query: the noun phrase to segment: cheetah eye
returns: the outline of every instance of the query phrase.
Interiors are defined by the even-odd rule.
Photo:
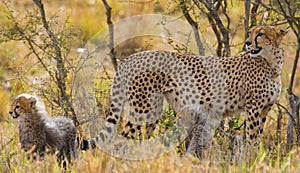
[[[18,105],[15,106],[16,110],[17,109],[21,107]]]
[[[263,33],[259,33],[258,32],[257,37],[260,37],[264,35]]]

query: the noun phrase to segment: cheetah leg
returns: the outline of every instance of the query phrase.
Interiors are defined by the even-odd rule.
[[[261,135],[262,135],[264,127],[265,121],[266,123],[266,118],[268,113],[271,109],[273,105],[273,104],[266,106],[263,110],[260,117],[260,125],[258,131],[258,138],[259,140]]]
[[[175,91],[177,90],[172,90],[168,92],[163,93],[165,94],[164,95],[168,103],[171,105],[172,109],[174,109],[175,112],[179,112],[182,110],[179,110],[183,107],[180,102],[180,99],[178,98],[181,98],[174,93],[180,93]]]
[[[200,159],[204,158],[203,157],[203,150],[205,146],[204,144],[203,146],[203,140],[200,145],[200,140],[198,141],[197,139],[201,139],[201,136],[204,134],[201,132],[204,132],[205,120],[204,122],[199,119],[197,119],[195,124],[192,126],[190,132],[189,131],[188,136],[185,140],[186,149],[187,153],[188,153],[192,154]]]
[[[246,138],[249,146],[252,147],[259,147],[260,137],[263,131],[264,124],[266,120],[266,117],[272,106],[273,105],[269,105],[262,109],[262,110],[255,106],[247,106],[252,109],[247,109],[247,113],[246,132]]]
[[[256,106],[252,105],[248,106],[247,105],[245,106],[249,109],[246,110],[247,115],[246,128],[247,151],[247,156],[250,160],[249,164],[250,163],[252,163],[256,157],[257,156],[256,152],[259,147],[261,132],[262,134],[264,124],[266,119],[267,114],[271,108],[271,105],[264,108],[265,109],[260,109]]]
[[[110,140],[116,132],[116,128],[120,120],[120,116],[123,110],[123,108],[125,101],[124,93],[125,91],[123,88],[120,80],[114,80],[113,86],[112,87],[113,91],[112,96],[112,102],[110,106],[110,111],[105,121],[104,126],[97,137],[91,141],[92,144],[109,145]],[[117,73],[115,78],[119,78],[119,74]]]
[[[188,137],[187,136],[186,141],[187,153],[188,153],[192,154],[200,159],[206,158],[208,155],[209,150],[212,138],[214,134],[214,132],[219,123],[220,123],[221,117],[215,116],[210,115],[206,113],[202,113],[202,114],[197,116],[195,123],[191,128],[191,130]]]
[[[121,135],[127,138],[140,140],[149,139],[153,132],[158,122],[159,117],[161,117],[163,110],[163,95],[156,93],[154,93],[152,98],[149,99],[148,102],[151,106],[146,108],[150,111],[148,111],[143,113],[139,113],[135,111],[133,107],[130,108],[133,110],[130,110],[129,115],[131,116],[128,118],[132,120],[127,121],[125,126],[122,130]],[[141,105],[146,104],[142,101],[138,102],[136,102],[137,105]]]
[[[160,94],[156,96],[155,100],[150,99],[151,104],[154,104],[153,108],[155,108],[149,112],[151,113],[147,115],[154,118],[151,119],[147,119],[146,126],[146,139],[149,139],[151,136],[157,125],[160,118],[162,117],[163,113],[163,104],[164,96],[161,94]]]
[[[192,107],[188,107],[183,110],[180,109],[184,107],[181,104],[180,95],[176,95],[176,90],[171,91],[173,92],[168,92],[164,94],[169,104],[171,104],[174,109],[178,114],[179,112],[179,116],[184,116],[183,119],[187,118],[187,121],[192,121],[187,124],[191,125],[190,129],[188,131],[188,136],[186,139],[186,145],[187,153],[199,157],[197,158],[202,158],[204,149],[208,149],[213,135],[215,127],[217,127],[220,122],[222,118],[222,116],[215,116],[211,113],[212,114],[208,114],[201,105],[193,105]]]

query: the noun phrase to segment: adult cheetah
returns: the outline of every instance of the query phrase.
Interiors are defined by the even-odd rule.
[[[43,102],[37,97],[32,95],[26,94],[20,94],[12,100],[9,113],[13,119],[17,119],[19,123],[19,135],[21,146],[25,151],[29,153],[28,157],[32,157],[35,159],[44,155],[47,148],[53,153],[58,151],[58,160],[62,161],[65,157],[69,162],[76,157],[77,153],[76,127],[71,119],[66,117],[60,117],[50,118],[47,113]]]
[[[245,43],[248,49],[235,56],[229,57],[223,57],[186,55],[172,52],[162,51],[146,51],[134,54],[130,56],[120,65],[118,70],[115,75],[112,87],[112,101],[109,114],[105,121],[105,125],[96,138],[96,143],[101,144],[110,145],[109,141],[116,132],[117,126],[122,117],[126,116],[129,120],[121,134],[126,137],[131,137],[140,136],[142,128],[141,124],[146,124],[148,139],[162,113],[163,98],[165,98],[176,112],[181,112],[184,108],[193,107],[203,107],[207,114],[206,118],[218,123],[206,123],[206,127],[211,131],[213,130],[212,126],[216,126],[221,119],[241,111],[245,111],[247,120],[246,125],[246,138],[249,146],[254,146],[258,144],[262,133],[267,114],[275,102],[278,98],[281,91],[281,81],[280,76],[284,59],[284,50],[282,47],[282,38],[288,32],[285,30],[281,30],[269,25],[253,26],[249,32],[249,36]],[[191,143],[199,141],[199,136],[195,135]],[[124,114],[124,106],[129,107],[129,112]],[[196,109],[189,109],[191,113],[197,114]]]

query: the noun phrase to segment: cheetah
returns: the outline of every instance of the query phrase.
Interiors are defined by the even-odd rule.
[[[146,125],[146,138],[149,138],[162,114],[163,104],[164,97],[176,112],[182,112],[183,108],[194,107],[202,107],[206,113],[203,120],[198,121],[205,122],[205,126],[196,129],[188,147],[191,152],[195,152],[195,145],[199,140],[199,133],[206,127],[210,131],[214,130],[213,126],[217,126],[221,119],[225,117],[231,116],[239,112],[245,112],[246,120],[246,140],[248,146],[258,146],[267,114],[280,95],[281,89],[281,81],[280,77],[284,60],[284,50],[282,46],[282,40],[288,30],[281,30],[269,25],[253,26],[249,31],[249,36],[245,42],[246,50],[235,56],[229,57],[202,56],[181,54],[173,52],[156,50],[139,52],[128,57],[124,61],[119,67],[115,75],[112,86],[112,100],[109,114],[105,120],[105,124],[98,135],[95,139],[97,144],[110,145],[109,141],[116,133],[119,122],[124,116],[128,120],[121,134],[125,137],[141,137],[142,125]],[[194,109],[190,109],[190,113],[198,114]],[[211,140],[208,136],[207,141]],[[186,116],[185,113],[180,116]]]
[[[76,128],[73,122],[70,118],[64,117],[60,117],[50,118],[47,113],[44,104],[42,100],[35,96],[27,94],[20,94],[12,100],[9,113],[13,119],[17,119],[19,124],[19,135],[21,146],[28,154],[28,158],[36,159],[44,156],[47,149],[52,153],[58,152],[58,161],[61,162],[65,157],[70,164],[72,159],[76,158],[77,143],[76,134]]]

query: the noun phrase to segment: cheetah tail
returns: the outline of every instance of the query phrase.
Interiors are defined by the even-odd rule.
[[[93,139],[89,140],[82,138],[81,140],[78,136],[77,139],[77,141],[79,148],[81,151],[85,151],[90,149],[94,149],[96,148],[96,144],[94,140]]]

